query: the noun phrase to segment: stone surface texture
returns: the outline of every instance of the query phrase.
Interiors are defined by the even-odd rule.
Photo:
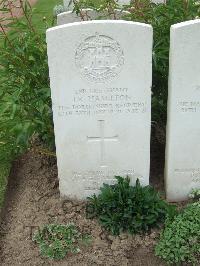
[[[170,67],[169,76],[168,120],[167,127],[167,135],[165,181],[168,201],[179,201],[187,199],[188,195],[193,188],[200,188],[200,20],[194,20],[177,24],[171,27]]]
[[[151,113],[152,39],[152,27],[146,24],[121,21],[109,21],[108,20],[68,24],[52,28],[47,31],[48,57],[50,74],[54,119],[59,178],[61,195],[73,198],[84,199],[88,196],[98,192],[103,183],[114,184],[114,175],[129,176],[133,185],[138,177],[143,185],[147,185],[149,181],[150,141]]]

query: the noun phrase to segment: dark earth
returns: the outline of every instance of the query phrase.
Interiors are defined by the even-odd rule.
[[[59,195],[56,160],[55,157],[51,157],[38,153],[34,148],[14,162],[10,176],[6,198],[0,226],[0,265],[5,266],[14,266],[21,265],[26,266],[31,265],[74,265],[113,265],[154,266],[165,265],[161,260],[154,255],[154,247],[159,234],[159,229],[151,231],[148,235],[139,236],[139,235],[132,236],[124,234],[118,237],[114,237],[105,232],[98,224],[95,220],[87,220],[85,216],[85,202],[80,202],[67,200],[61,201]],[[38,247],[32,240],[32,235],[37,228],[49,223],[58,223],[65,224],[73,221],[78,227],[82,233],[91,234],[93,239],[92,244],[82,248],[80,254],[68,254],[64,260],[58,261],[54,261],[41,257]],[[151,184],[159,190],[163,192],[164,145],[158,142],[156,136],[152,142],[151,155]]]

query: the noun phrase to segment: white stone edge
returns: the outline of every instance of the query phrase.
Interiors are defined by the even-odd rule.
[[[133,25],[145,27],[151,29],[153,29],[151,25],[149,24],[142,23],[138,22],[129,21],[121,20],[94,20],[90,21],[85,21],[70,23],[57,26],[47,29],[46,33],[47,33],[64,28],[69,28],[75,26],[85,25],[94,24],[105,24],[103,23],[112,24],[122,24]]]
[[[66,11],[61,13],[57,15],[57,18],[60,17],[68,15],[75,14],[76,16],[76,13],[70,10],[68,11]],[[93,11],[93,9],[87,8],[82,10],[86,11]]]
[[[165,160],[164,181],[165,185],[166,197],[168,201],[173,202],[177,202],[177,199],[173,199],[168,196],[168,192],[169,174],[168,161],[169,149],[169,145],[171,138],[171,125],[169,122],[171,119],[171,110],[172,106],[170,102],[172,103],[173,94],[172,87],[173,72],[173,65],[174,59],[172,55],[175,49],[174,44],[175,46],[175,42],[176,34],[177,30],[184,30],[185,27],[189,27],[198,24],[200,25],[200,19],[193,19],[195,20],[191,20],[175,24],[171,26],[170,33],[170,42],[169,61],[169,65],[168,86],[168,91],[167,110],[167,114],[166,135],[166,141]],[[178,201],[182,201],[180,200],[178,200]]]
[[[166,198],[169,202],[170,200],[170,198],[168,193],[169,183],[169,164],[168,160],[169,152],[169,145],[171,137],[171,127],[170,123],[171,117],[171,105],[170,103],[172,99],[171,84],[171,80],[172,78],[170,70],[172,69],[172,58],[171,54],[172,48],[172,44],[171,39],[172,41],[172,35],[170,35],[170,45],[169,60],[169,64],[168,83],[168,89],[167,108],[167,112],[166,131],[166,136],[165,153],[165,157],[164,176],[164,184],[166,196]]]
[[[200,19],[193,19],[195,20],[191,20],[178,23],[171,26],[171,31],[184,27],[188,26],[192,26],[192,25],[200,23]]]

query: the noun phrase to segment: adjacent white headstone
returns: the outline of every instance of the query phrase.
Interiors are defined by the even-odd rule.
[[[73,9],[73,3],[72,1],[70,5],[70,0],[63,0],[64,6],[69,8],[72,9]],[[131,1],[132,0],[116,0],[116,2],[118,2],[118,4],[123,5],[129,5]],[[151,0],[151,2],[158,3],[166,3],[166,0]]]
[[[119,5],[129,5],[130,4],[130,0],[119,0],[115,2],[118,2]]]
[[[74,6],[73,4],[73,0],[71,3],[70,0],[64,0],[64,5],[68,10],[68,11],[58,14],[57,19],[57,25],[61,25],[71,23],[97,19],[100,17],[102,17],[104,19],[121,19],[126,15],[130,13],[127,11],[116,10],[115,18],[111,13],[110,17],[106,17],[106,15],[100,13],[88,8],[89,9],[84,9],[81,11],[82,15],[82,17],[74,12],[72,11]],[[124,5],[128,5],[130,4],[130,0],[118,0],[118,4],[122,6]],[[152,2],[157,3],[164,3],[167,1],[163,0],[152,0]]]
[[[165,3],[166,3],[166,0],[153,0],[150,2],[158,4]]]
[[[57,25],[61,25],[70,23],[79,22],[86,20],[95,20],[93,19],[98,18],[99,14],[94,10],[90,9],[83,9],[82,12],[82,18],[81,16],[76,14],[75,12],[69,11],[58,14],[57,19]]]
[[[114,16],[112,13],[109,18],[107,15],[103,14],[91,9],[84,9],[81,11],[81,15],[77,15],[75,12],[69,11],[58,14],[57,19],[57,25],[61,25],[71,23],[85,21],[99,19],[119,19],[128,14],[131,14],[127,11],[116,10]]]
[[[131,0],[118,0],[118,3],[121,5],[129,5],[131,2]],[[151,2],[156,3],[164,3],[167,1],[165,0],[151,0]]]
[[[69,10],[73,10],[73,1],[67,0],[63,0],[63,3],[64,7],[68,9]]]
[[[168,109],[167,138],[166,161],[166,188],[168,201],[179,201],[187,199],[188,195],[191,191],[192,188],[200,188],[200,20],[195,20],[177,24],[172,26],[171,31],[170,65]]]
[[[57,156],[61,195],[73,198],[83,199],[90,195],[98,192],[103,183],[113,184],[115,175],[130,176],[132,185],[138,177],[142,184],[148,185],[149,181],[150,143],[151,112],[152,38],[152,27],[146,24],[122,21],[91,21],[93,22],[72,23],[52,28],[47,31],[48,57],[51,84],[54,120]]]

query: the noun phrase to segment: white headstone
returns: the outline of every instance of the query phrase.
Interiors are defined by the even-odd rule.
[[[57,19],[57,25],[61,25],[70,23],[79,22],[80,22],[84,20],[93,20],[99,16],[99,15],[95,10],[89,9],[83,9],[82,12],[83,17],[80,17],[82,16],[76,14],[75,12],[69,11],[58,14]]]
[[[70,5],[70,0],[63,0],[64,6],[69,8],[73,9],[73,1]],[[116,2],[118,2],[118,4],[123,5],[129,5],[131,1],[132,0],[116,0]],[[166,3],[166,0],[151,0],[151,2],[158,3]]]
[[[74,9],[73,8],[73,1],[70,2],[70,0],[63,0],[63,3],[64,7],[70,10]]]
[[[142,184],[148,185],[149,181],[150,143],[151,111],[151,89],[152,27],[146,24],[122,21],[91,21],[93,22],[72,23],[52,28],[47,31],[48,57],[51,84],[54,120],[57,156],[61,195],[81,199],[98,192],[103,183],[113,184],[115,175],[130,176],[132,185],[138,177]]]
[[[119,5],[129,5],[130,4],[130,0],[119,0],[115,2],[118,2]]]
[[[129,5],[131,1],[132,0],[118,0],[118,4],[123,5]],[[166,0],[151,0],[151,2],[156,3],[166,3]]]
[[[108,19],[114,19],[114,14],[110,15],[110,18],[106,17],[106,15],[102,13],[100,13],[94,10],[90,9],[84,9],[80,12],[82,16],[76,14],[75,12],[69,11],[58,14],[57,19],[57,25],[61,25],[71,23],[85,21],[90,20],[94,20],[99,18]],[[131,14],[127,11],[116,10],[115,15],[115,19],[119,19],[128,14]]]
[[[171,29],[170,68],[169,87],[168,111],[166,158],[166,177],[165,175],[167,198],[171,201],[179,201],[187,199],[192,188],[200,188],[200,20],[195,20],[173,25]]]
[[[150,2],[158,4],[165,3],[166,3],[166,0],[153,0]]]
[[[112,15],[108,18],[106,18],[105,14],[101,14],[97,12],[94,10],[87,8],[89,9],[83,9],[82,12],[83,17],[81,19],[81,16],[76,14],[75,12],[72,12],[73,8],[73,2],[70,3],[70,0],[64,0],[64,4],[65,8],[68,8],[68,11],[58,14],[57,19],[57,25],[61,25],[76,22],[80,22],[85,20],[93,20],[97,19],[102,16],[103,19],[121,19],[123,16],[129,14],[129,12],[127,11],[116,10],[116,17],[114,18]],[[122,6],[123,5],[128,5],[130,4],[130,0],[118,0],[118,4]],[[167,1],[163,0],[153,0],[150,2],[159,3],[164,3]]]

